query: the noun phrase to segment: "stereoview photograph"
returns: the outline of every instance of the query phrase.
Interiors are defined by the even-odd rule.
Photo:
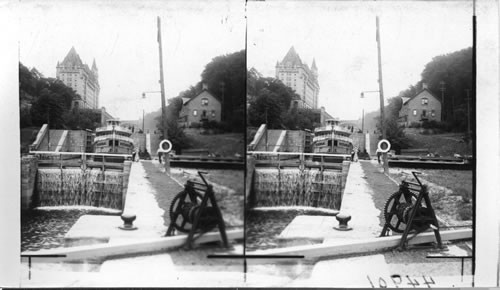
[[[475,93],[472,78],[472,1],[427,2],[309,2],[293,1],[289,2],[248,2],[248,40],[247,183],[246,254],[270,257],[251,260],[247,273],[276,276],[271,281],[273,286],[367,287],[452,287],[472,285],[473,246],[474,104]]]
[[[213,259],[210,255],[243,255],[245,89],[246,69],[244,3],[220,1],[215,3],[158,1],[117,3],[113,1],[69,2],[20,2],[23,12],[20,18],[19,101],[21,140],[21,286],[228,286],[242,284],[243,259]]]

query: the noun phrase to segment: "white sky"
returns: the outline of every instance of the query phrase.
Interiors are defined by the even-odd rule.
[[[415,1],[411,2],[395,1],[372,2],[308,1],[297,1],[287,2],[276,1],[272,2],[248,2],[248,22],[247,67],[254,67],[265,76],[275,76],[275,65],[277,60],[281,61],[292,44],[302,60],[310,66],[314,56],[318,68],[320,89],[319,98],[319,106],[324,106],[329,113],[342,119],[360,119],[363,104],[360,99],[360,91],[378,90],[377,49],[375,16],[379,13],[382,50],[382,67],[385,100],[396,95],[401,91],[420,80],[420,75],[425,65],[435,56],[451,52],[472,46],[472,1]],[[364,105],[367,111],[379,110],[379,94],[367,94]]]
[[[63,60],[73,45],[82,60],[91,67],[94,57],[99,71],[100,95],[100,106],[104,106],[114,116],[124,119],[137,119],[142,116],[142,107],[147,112],[159,109],[161,105],[160,94],[149,94],[143,102],[141,95],[143,91],[159,91],[159,60],[157,38],[157,16],[161,16],[165,86],[167,99],[175,96],[201,80],[200,75],[206,64],[219,55],[235,52],[245,48],[245,9],[243,1],[178,2],[170,1],[94,1],[90,2],[72,1],[26,1],[19,4],[19,22],[20,62],[29,67],[36,67],[45,77],[56,77],[56,63]]]

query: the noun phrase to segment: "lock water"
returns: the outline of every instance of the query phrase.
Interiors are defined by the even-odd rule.
[[[36,209],[24,212],[21,216],[21,252],[64,247],[64,236],[81,216],[86,215],[115,215],[105,210],[97,209],[87,209],[81,208],[63,209],[53,208],[51,209]]]
[[[279,235],[294,218],[300,215],[330,215],[334,217],[335,213],[312,208],[308,209],[299,208],[295,209],[286,209],[274,208],[276,209],[260,210],[261,209],[248,210],[246,217],[246,251],[248,252],[288,246],[289,241],[285,242],[277,238]],[[319,243],[317,241],[308,241],[309,244]]]

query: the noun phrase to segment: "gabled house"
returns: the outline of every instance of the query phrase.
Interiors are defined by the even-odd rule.
[[[399,125],[403,125],[406,127],[413,123],[421,123],[425,121],[441,121],[441,101],[430,91],[428,89],[426,84],[422,84],[422,90],[414,96],[410,98],[402,98],[403,104],[401,109],[399,112],[399,117],[398,121]]]
[[[196,96],[190,99],[188,98],[183,98],[183,105],[181,110],[179,116],[178,122],[181,127],[189,127],[195,124],[200,124],[204,122],[212,121],[219,122],[221,121],[221,104],[219,100],[210,93],[204,84],[202,91]]]

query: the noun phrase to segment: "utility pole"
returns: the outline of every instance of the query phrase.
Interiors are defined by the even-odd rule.
[[[159,54],[160,76],[161,97],[162,115],[162,120],[163,138],[166,139],[168,138],[168,131],[166,123],[166,115],[165,92],[164,86],[163,65],[162,48],[161,33],[161,20],[159,16],[157,17],[158,35],[157,39],[159,44]],[[169,159],[169,153],[165,153],[161,155],[164,156],[164,163],[167,174],[170,174]]]
[[[224,109],[225,103],[225,84],[223,81],[220,83],[221,95],[221,121],[224,121],[225,119]]]
[[[363,105],[362,112],[362,136],[363,144],[362,142],[363,154],[366,150],[366,137],[364,131],[364,107]]]
[[[48,147],[48,151],[50,151],[50,106],[48,103],[47,108],[47,133]]]
[[[363,142],[363,146],[365,152],[366,150],[366,136],[364,130],[364,97],[365,93],[378,93],[380,92],[376,90],[373,90],[369,91],[362,91],[361,94],[360,98],[363,99],[362,110],[362,126]]]
[[[446,115],[445,104],[444,93],[446,89],[445,84],[447,84],[443,81],[440,81],[441,100],[442,106],[442,121],[446,121]]]
[[[468,89],[466,89],[467,97],[466,99],[467,103],[467,116],[468,120],[467,125],[468,125],[467,129],[467,133],[470,138],[471,129],[470,131],[470,101],[471,99],[469,94],[470,90]]]
[[[386,139],[385,117],[384,108],[384,103],[383,80],[382,76],[381,57],[381,41],[379,29],[379,18],[380,17],[376,16],[376,35],[378,55],[378,67],[379,81],[380,107],[381,123],[382,135],[382,139]],[[383,165],[384,173],[388,173],[387,153],[383,153]]]
[[[267,153],[268,149],[268,110],[266,106],[265,113],[265,121],[266,125],[265,129],[266,127],[265,143],[266,143],[265,150]]]

